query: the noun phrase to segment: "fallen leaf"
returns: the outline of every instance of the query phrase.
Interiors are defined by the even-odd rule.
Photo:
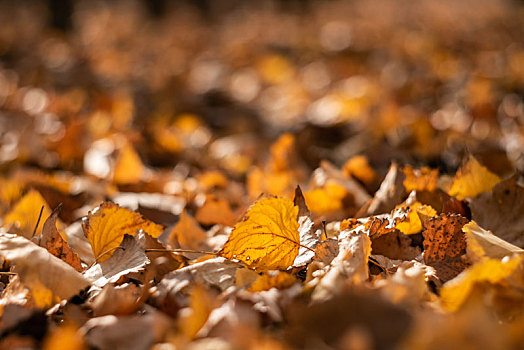
[[[387,213],[391,211],[397,204],[401,202],[406,191],[403,184],[405,176],[401,169],[396,163],[392,163],[383,181],[371,201],[357,213],[357,216],[366,216]]]
[[[467,243],[467,257],[473,262],[478,262],[484,258],[501,259],[506,256],[516,253],[523,254],[524,250],[499,238],[491,232],[479,227],[475,221],[471,221],[471,222],[463,226],[462,230],[465,231]]]
[[[342,171],[347,177],[352,176],[367,185],[371,185],[376,180],[377,176],[376,172],[370,166],[367,157],[362,155],[358,155],[352,157],[346,161],[342,167]]]
[[[89,213],[82,223],[83,230],[91,245],[94,255],[99,263],[108,259],[114,253],[114,249],[119,246],[125,234],[134,236],[138,230],[142,229],[153,237],[157,237],[162,234],[163,230],[161,226],[143,218],[140,214],[119,206],[111,202],[103,202],[102,204]]]
[[[56,257],[67,263],[79,272],[83,271],[79,257],[69,246],[67,242],[61,236],[56,227],[56,221],[62,207],[60,204],[46,220],[44,223],[40,240],[39,245],[47,250]]]
[[[186,309],[187,311],[180,316],[178,325],[184,335],[190,339],[194,339],[199,331],[205,324],[211,312],[215,307],[215,301],[212,295],[202,285],[196,284],[191,288],[190,295],[190,309]]]
[[[249,292],[258,292],[268,290],[272,288],[281,289],[289,288],[293,285],[299,281],[292,275],[288,273],[281,271],[267,271],[258,276],[258,278],[252,283],[248,289]]]
[[[441,214],[437,217],[431,218],[424,222],[424,232],[423,230],[424,239],[423,243],[424,249],[424,263],[435,268],[437,272],[437,276],[444,282],[445,282],[455,277],[466,268],[470,265],[466,257],[466,238],[465,234],[462,230],[463,226],[468,223],[467,219],[458,215],[446,214]]]
[[[491,231],[499,237],[510,243],[518,246],[524,249],[524,188],[518,184],[519,175],[515,174],[514,176],[497,184],[493,187],[492,191],[481,194],[475,198],[469,200],[472,218],[482,227]]]
[[[227,242],[219,253],[222,256],[232,260],[237,259],[249,267],[261,270],[270,270],[285,269],[292,265],[299,252],[300,245],[299,224],[297,220],[298,208],[294,206],[292,201],[280,198],[263,198],[250,207],[243,220],[236,224]]]
[[[121,277],[133,272],[141,271],[149,261],[144,251],[145,245],[145,239],[142,232],[136,237],[125,234],[123,238],[122,242],[111,257],[96,264],[82,274],[97,287],[102,287],[108,283],[116,282]]]
[[[395,228],[407,235],[416,234],[422,231],[422,224],[420,219],[420,215],[423,215],[425,217],[434,217],[437,213],[435,209],[428,205],[425,205],[417,201],[409,205],[404,204],[399,206],[397,206],[396,210],[404,210],[407,214],[404,218],[396,223]]]
[[[229,203],[224,199],[216,199],[210,196],[209,195],[203,206],[199,207],[195,215],[195,219],[201,223],[205,225],[220,224],[228,226],[233,226],[237,220],[235,215],[231,209]]]
[[[41,209],[43,206],[42,217],[49,217],[51,211],[45,200],[38,191],[32,189],[24,195],[15,205],[11,211],[4,216],[4,225],[13,225],[14,230],[25,238],[31,239],[35,231],[35,236],[40,234],[42,231],[41,226],[34,230],[39,219]]]
[[[314,213],[323,214],[343,209],[344,206],[343,201],[348,194],[347,190],[332,180],[328,180],[321,188],[317,188],[306,192],[305,194],[306,200],[309,204],[309,206]]]
[[[453,180],[451,188],[449,189],[448,194],[455,197],[460,200],[463,200],[467,198],[473,198],[482,193],[490,191],[495,185],[501,181],[501,179],[479,163],[476,158],[470,155],[468,159],[457,172]]]
[[[439,173],[438,169],[432,169],[428,167],[423,167],[419,169],[414,169],[409,166],[405,166],[403,170],[405,177],[403,184],[407,192],[416,191],[426,191],[433,192],[437,187],[438,177]]]
[[[461,274],[444,285],[440,292],[441,296],[441,300],[444,308],[450,311],[457,311],[465,301],[472,291],[477,283],[485,282],[494,284],[500,282],[514,274],[524,261],[524,255],[518,255],[508,259],[485,259],[480,262],[475,264],[466,270]]]
[[[116,184],[134,184],[139,182],[144,176],[145,168],[139,156],[131,144],[127,140],[120,149],[115,165],[114,169],[113,180]]]
[[[168,237],[168,243],[175,247],[179,246],[184,249],[200,250],[204,250],[208,247],[205,242],[207,237],[206,233],[194,218],[184,210],[181,214],[177,223],[171,230]]]
[[[55,302],[72,297],[89,285],[89,281],[85,278],[71,266],[49,253],[46,249],[40,247],[25,238],[11,234],[4,233],[0,233],[0,257],[10,262],[19,276],[23,284],[29,287],[33,296],[36,305],[40,307],[48,307]]]
[[[300,246],[298,254],[293,263],[293,267],[300,267],[305,265],[311,261],[315,254],[314,250],[316,246],[320,241],[320,231],[314,228],[314,224],[310,216],[310,212],[303,194],[300,187],[298,185],[295,190],[295,194],[293,202],[298,209],[297,220],[299,224],[299,234],[301,246]]]
[[[116,286],[112,284],[106,284],[99,293],[93,299],[87,302],[95,317],[114,314],[115,315],[130,315],[137,311],[142,305],[142,304],[138,302],[142,292],[135,284],[129,283]]]
[[[72,324],[66,324],[60,326],[56,328],[51,332],[50,331],[44,340],[42,349],[45,350],[65,349],[76,350],[80,350],[85,349],[85,343],[82,335],[78,331],[78,327]]]

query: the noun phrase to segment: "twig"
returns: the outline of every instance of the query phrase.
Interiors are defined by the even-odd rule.
[[[44,208],[43,204],[42,206],[37,220],[37,222],[34,228],[32,235],[32,237],[34,237],[36,233],[38,227],[43,213]]]
[[[218,256],[219,254],[214,252],[210,252],[197,250],[181,249],[160,249],[148,248],[150,249],[145,249],[145,252],[163,252],[182,253],[192,253],[210,255],[214,255]]]

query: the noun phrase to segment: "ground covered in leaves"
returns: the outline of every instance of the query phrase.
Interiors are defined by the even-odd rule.
[[[524,341],[524,195],[521,173],[524,169],[524,7],[511,1],[359,1],[347,2],[263,2],[193,7],[181,2],[156,12],[143,6],[145,2],[79,2],[74,5],[71,28],[63,32],[50,27],[45,3],[0,2],[0,290],[0,348],[87,349],[332,349],[521,348]]]

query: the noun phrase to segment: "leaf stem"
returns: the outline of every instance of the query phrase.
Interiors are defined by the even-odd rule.
[[[36,233],[38,227],[43,213],[44,207],[42,204],[40,211],[37,221],[32,234],[32,237],[34,237]]]
[[[214,252],[210,252],[197,250],[183,249],[160,249],[148,248],[150,249],[145,249],[145,252],[163,252],[182,253],[192,253],[210,255],[214,255],[218,256],[219,254]]]

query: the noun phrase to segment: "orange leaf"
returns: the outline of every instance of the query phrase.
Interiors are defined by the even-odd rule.
[[[173,246],[177,246],[177,242],[182,248],[193,249],[202,249],[205,242],[206,236],[206,232],[202,229],[197,221],[184,210],[180,215],[178,223],[172,228],[168,239],[169,243]]]
[[[258,276],[257,278],[249,288],[248,291],[251,292],[256,292],[268,290],[273,288],[282,289],[287,288],[298,282],[296,278],[290,274],[282,271],[270,271]]]
[[[114,170],[114,174],[113,179],[115,183],[120,184],[131,184],[138,183],[142,179],[145,169],[145,167],[142,162],[139,156],[133,147],[127,141],[120,150],[116,163]]]
[[[414,169],[407,165],[403,170],[405,177],[403,184],[407,192],[416,191],[433,191],[437,188],[437,184],[439,172],[438,169],[432,169],[428,167],[424,167],[419,169]]]
[[[144,218],[138,213],[119,206],[111,202],[103,202],[101,205],[89,213],[82,224],[83,230],[91,245],[95,257],[101,262],[108,259],[114,252],[111,250],[119,246],[125,234],[134,236],[140,228],[153,237],[157,237],[162,234],[163,230],[162,226],[156,224]]]
[[[205,225],[222,224],[228,226],[233,226],[236,221],[236,217],[232,211],[227,201],[223,199],[216,199],[208,197],[206,201],[203,206],[198,209],[195,218],[201,223]]]
[[[290,200],[278,198],[263,198],[250,207],[244,219],[235,225],[234,229],[219,254],[227,259],[237,259],[250,267],[262,270],[285,269],[292,265],[294,260],[298,254],[300,246],[299,225],[297,220],[298,208]]]

